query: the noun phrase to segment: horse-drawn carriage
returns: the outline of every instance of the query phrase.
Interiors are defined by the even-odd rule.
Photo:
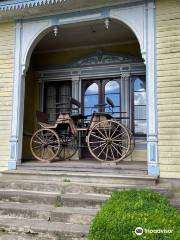
[[[81,108],[81,103],[72,98],[70,99],[71,105],[76,107],[71,109],[71,111],[65,112],[60,112],[55,124],[49,124],[47,116],[45,113],[37,112],[37,118],[40,128],[33,135],[30,142],[31,151],[34,157],[40,161],[49,162],[60,159],[64,160],[67,159],[71,159],[82,145],[79,141],[79,139],[84,138],[90,153],[96,159],[103,162],[119,162],[131,154],[134,148],[134,140],[133,135],[129,129],[124,125],[123,125],[120,117],[118,118],[113,117],[113,112],[114,104],[110,98],[106,98],[110,112],[93,112],[91,116],[90,121],[86,121],[88,116],[84,116],[78,113],[77,109]],[[98,108],[102,107],[102,104],[94,106]]]

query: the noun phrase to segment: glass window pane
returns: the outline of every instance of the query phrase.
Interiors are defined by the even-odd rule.
[[[92,115],[93,112],[98,112],[98,109],[93,107],[99,103],[98,86],[96,83],[92,83],[86,90],[85,92],[84,101],[84,113],[87,117],[87,115]],[[87,118],[90,119],[90,116]]]
[[[146,92],[135,92],[134,95],[134,105],[146,105]]]
[[[87,95],[89,96],[85,96],[84,99],[84,104],[85,108],[87,108],[92,107],[90,108],[94,107],[94,105],[98,104],[98,95]]]
[[[55,108],[56,104],[55,106],[56,102],[56,90],[55,86],[48,86],[46,96],[46,109],[48,116],[48,121],[51,123],[56,121],[56,110]]]
[[[89,117],[87,118],[90,119],[92,114],[94,113],[92,112],[98,112],[98,109],[96,108],[85,108],[84,111],[84,115]]]
[[[137,119],[146,119],[146,106],[135,106],[134,118]]]
[[[105,86],[105,94],[115,93],[119,93],[120,91],[120,87],[117,81],[109,81]]]
[[[106,99],[107,97],[111,99],[115,107],[113,109],[113,117],[120,117],[120,86],[118,82],[113,80],[111,81],[109,81],[105,86],[105,103],[108,104],[107,102]],[[108,107],[110,106],[108,105],[107,105],[105,109],[106,112],[108,112],[112,113],[112,109]]]
[[[135,133],[138,134],[146,134],[147,132],[147,125],[146,120],[135,120]]]
[[[85,95],[98,94],[98,85],[95,83],[91,84],[87,89],[86,88]]]
[[[134,81],[134,91],[145,91],[146,89],[146,84],[145,80],[140,80],[142,79],[138,78]]]

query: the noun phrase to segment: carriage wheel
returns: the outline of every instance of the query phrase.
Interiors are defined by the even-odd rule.
[[[130,156],[133,152],[135,147],[135,141],[133,133],[128,129],[130,137],[130,148],[128,153],[126,157]]]
[[[70,133],[66,133],[68,134],[64,134],[60,135],[60,140],[61,146],[59,154],[60,159],[64,160],[72,158],[76,153],[78,149],[78,145],[77,138],[76,136]]]
[[[32,137],[30,142],[30,146],[32,154],[36,159],[41,161],[46,162],[54,160],[57,156],[59,152],[60,148],[60,142],[59,138],[57,134],[54,130],[48,129],[41,129],[37,131],[36,131]]]
[[[116,121],[112,120],[105,120],[107,121],[102,121],[96,124],[91,128],[89,133],[87,137],[87,142],[89,150],[93,157],[100,161],[105,162],[118,162],[125,158],[130,150],[131,142],[129,133],[126,127],[120,123]]]

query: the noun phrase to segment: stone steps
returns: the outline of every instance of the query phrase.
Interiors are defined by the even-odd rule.
[[[142,189],[146,188],[163,193],[170,198],[173,196],[173,191],[164,183],[158,184],[158,178],[148,176],[143,174],[138,175],[125,174],[88,172],[44,171],[21,170],[4,172],[0,178],[0,239],[3,240],[87,240],[89,226],[101,205],[110,197],[111,192],[116,190],[120,191],[126,189],[137,188]]]
[[[46,204],[50,204],[54,205],[57,203],[58,199],[58,194],[53,192],[50,193],[30,191],[14,190],[0,190],[0,201],[7,202],[14,202],[27,203]]]
[[[52,237],[51,239],[46,237],[42,237],[38,236],[39,237],[35,236],[28,236],[24,234],[22,234],[20,235],[19,233],[15,235],[16,234],[4,234],[3,232],[1,233],[0,231],[0,239],[3,240],[52,240]],[[83,240],[85,240],[84,238]]]
[[[126,174],[143,175],[141,174],[147,175],[147,163],[142,165],[138,164],[137,165],[127,164],[129,163],[118,165],[114,165],[116,166],[105,164],[89,164],[83,165],[81,161],[80,165],[76,160],[74,164],[70,163],[66,164],[60,163],[62,164],[22,164],[18,166],[18,170],[24,170],[43,171],[54,171],[78,172],[106,173],[119,174]]]
[[[24,233],[28,236],[43,237],[49,239],[60,240],[58,239],[69,240],[85,240],[87,237],[89,226],[84,224],[74,224],[58,222],[52,222],[41,220],[41,221],[33,219],[26,219],[26,222],[24,219],[10,218],[0,218],[0,231],[3,231],[10,234],[18,233],[20,234]]]
[[[172,192],[167,184],[149,185],[148,186],[144,184],[136,185],[121,184],[97,183],[72,182],[64,182],[48,181],[32,180],[26,179],[28,180],[22,180],[16,179],[12,181],[12,179],[10,180],[5,179],[1,178],[0,185],[0,189],[19,190],[31,191],[52,192],[56,192],[61,194],[68,193],[88,193],[107,194],[111,194],[112,191],[120,191],[126,189],[138,188],[141,189],[145,188],[157,191],[167,196],[171,196]]]
[[[73,207],[74,204],[79,207],[83,206],[84,207],[95,207],[99,207],[103,202],[109,198],[109,195],[95,194],[73,194],[69,193],[61,195],[61,194],[56,193],[52,192],[50,193],[30,191],[12,190],[0,190],[0,201],[3,202],[29,203],[40,204],[51,204],[55,206],[57,205],[64,206],[68,206]]]
[[[58,200],[62,206],[71,207],[73,207],[75,205],[77,207],[84,207],[84,208],[88,207],[95,208],[99,208],[103,202],[104,203],[110,196],[111,195],[95,194],[72,194],[68,193],[70,194],[65,194],[61,196],[60,197]]]
[[[175,193],[173,197],[173,198],[170,199],[170,201],[171,205],[178,209],[179,211],[180,209],[180,193]]]
[[[26,219],[34,219],[45,220],[54,222],[58,222],[73,223],[81,224],[82,222],[86,224],[90,224],[90,223],[96,214],[98,210],[97,208],[93,208],[71,207],[60,207],[51,205],[39,204],[20,203],[10,202],[0,202],[0,217],[8,217]]]
[[[2,176],[5,179],[22,180],[20,179],[29,180],[51,181],[60,182],[82,182],[82,178],[83,179],[83,183],[87,183],[118,184],[139,185],[145,185],[147,186],[154,185],[158,182],[158,178],[156,177],[150,176],[143,174],[139,175],[133,174],[121,174],[103,173],[81,172],[71,172],[63,171],[59,172],[51,171],[47,172],[43,171],[33,171],[29,170],[25,171],[21,170],[18,170],[14,171],[3,172]]]

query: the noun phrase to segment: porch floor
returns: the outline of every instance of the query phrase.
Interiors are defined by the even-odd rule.
[[[70,160],[47,163],[40,162],[33,160],[25,161],[20,164],[17,165],[17,169],[27,170],[48,171],[53,171],[82,172],[110,173],[125,174],[135,174],[146,175],[147,173],[147,162],[145,161],[121,161],[121,162],[117,164],[113,163],[102,163],[92,159],[84,159],[80,160]]]

